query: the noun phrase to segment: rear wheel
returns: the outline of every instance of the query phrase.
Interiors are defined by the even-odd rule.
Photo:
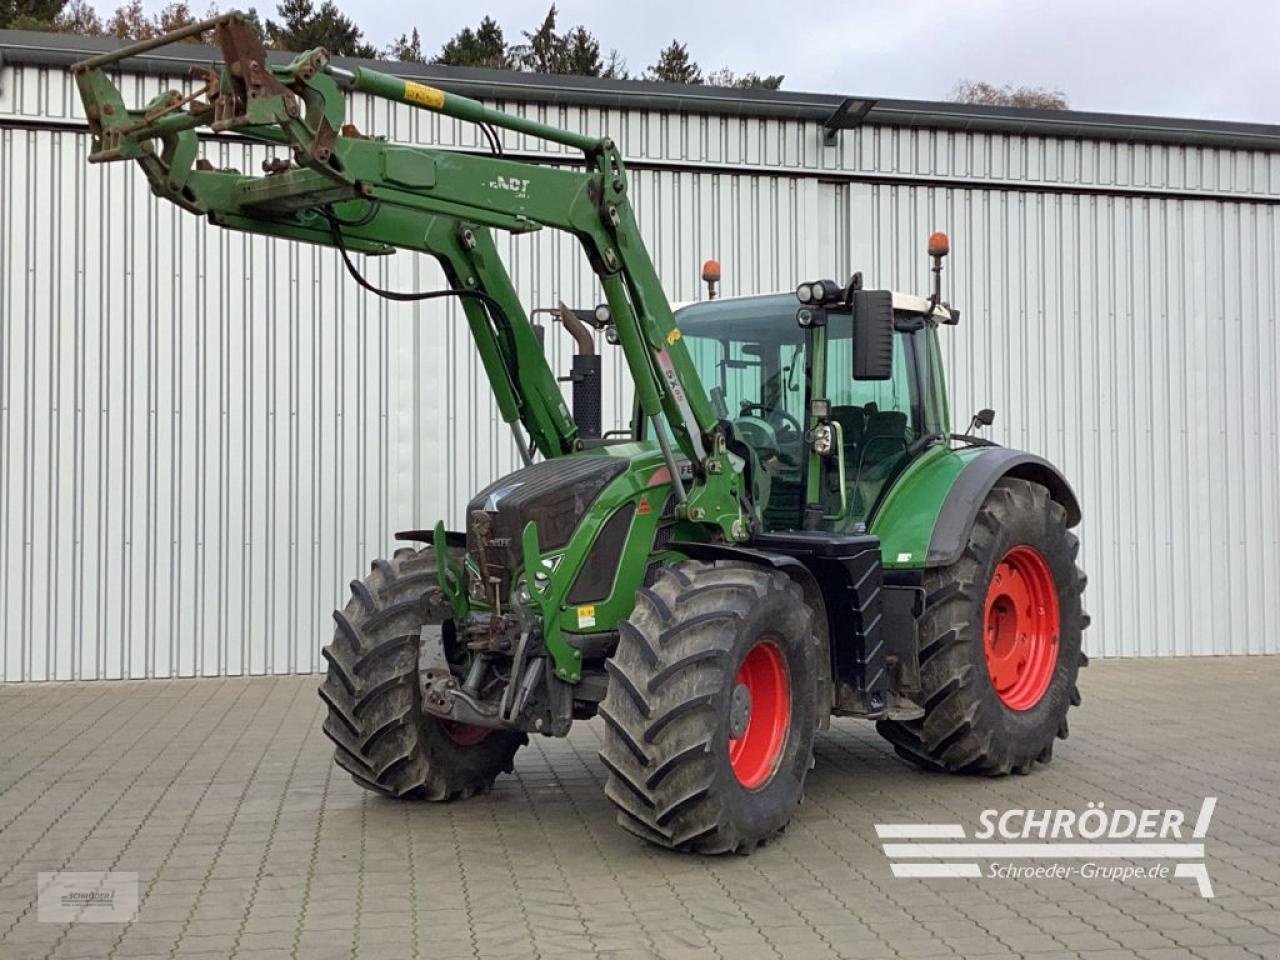
[[[447,652],[461,670],[461,651],[452,648],[453,629],[438,587],[434,549],[417,550],[399,549],[390,560],[376,560],[368,577],[351,585],[352,599],[343,611],[334,613],[336,628],[333,641],[322,650],[329,669],[319,692],[329,709],[323,730],[335,744],[335,761],[362,787],[394,798],[444,800],[466,797],[488,789],[500,772],[512,772],[514,753],[528,740],[524,734],[443,720],[422,712],[417,669],[421,627],[443,632]]]
[[[1067,711],[1080,702],[1076,673],[1087,661],[1081,650],[1081,635],[1089,620],[1080,603],[1086,579],[1076,564],[1079,542],[1067,528],[1065,511],[1042,486],[1008,477],[996,484],[978,514],[962,557],[950,567],[925,573],[926,606],[919,625],[923,718],[906,722],[881,720],[876,728],[905,760],[930,769],[991,774],[1026,773],[1036,761],[1049,762],[1055,739],[1068,736]]]
[[[804,780],[811,765],[815,719],[817,659],[811,613],[799,588],[782,573],[746,564],[684,562],[663,570],[652,588],[638,591],[635,610],[622,626],[618,651],[608,663],[610,686],[600,711],[607,724],[601,757],[610,774],[605,792],[617,807],[621,826],[661,846],[704,853],[747,852],[786,826],[802,796]]]

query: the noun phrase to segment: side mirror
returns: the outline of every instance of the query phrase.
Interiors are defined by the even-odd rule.
[[[995,415],[995,410],[988,408],[983,408],[974,414],[966,430],[966,434],[971,434],[976,430],[982,427],[989,427],[994,423]]]
[[[857,290],[851,296],[853,332],[853,345],[852,376],[854,380],[881,381],[891,379],[893,364],[894,318],[891,292],[879,290]]]

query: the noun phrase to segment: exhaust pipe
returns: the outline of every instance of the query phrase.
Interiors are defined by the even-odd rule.
[[[566,330],[574,338],[576,349],[568,379],[572,382],[572,413],[579,432],[579,439],[586,440],[600,439],[602,430],[602,397],[601,358],[595,351],[594,337],[586,325],[572,309],[560,302],[554,313]]]

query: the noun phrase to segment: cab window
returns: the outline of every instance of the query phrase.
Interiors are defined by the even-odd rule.
[[[911,445],[921,433],[913,415],[916,405],[916,379],[912,375],[914,333],[900,331],[895,333],[892,377],[883,381],[857,381],[852,379],[852,322],[850,317],[832,316],[829,328],[827,392],[832,405],[832,419],[840,425],[843,438],[850,520],[865,520],[885,485],[901,468]]]

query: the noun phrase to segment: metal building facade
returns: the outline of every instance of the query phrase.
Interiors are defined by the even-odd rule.
[[[515,450],[495,411],[461,316],[450,307],[391,304],[362,293],[346,277],[333,251],[225,232],[150,196],[142,173],[124,163],[90,167],[78,99],[64,67],[25,61],[8,50],[0,81],[0,677],[9,680],[178,676],[313,671],[347,581],[393,547],[392,530],[459,522],[468,495],[516,464]],[[997,408],[996,440],[1043,454],[1066,470],[1084,505],[1083,562],[1090,575],[1088,652],[1109,656],[1280,652],[1266,616],[1280,587],[1280,348],[1277,344],[1280,151],[875,123],[826,134],[821,122],[776,111],[662,109],[660,103],[596,105],[570,91],[556,104],[505,97],[502,108],[617,139],[629,161],[637,214],[672,300],[697,299],[701,260],[720,258],[726,295],[788,289],[799,279],[862,270],[869,285],[921,290],[928,283],[922,241],[935,228],[952,234],[946,294],[965,311],[960,327],[943,331],[957,430],[980,405]],[[549,234],[504,241],[508,265],[527,307],[596,303],[600,295],[573,239]],[[478,150],[473,131],[452,121],[356,97],[350,118],[366,133]],[[379,285],[423,290],[443,281],[431,260],[405,253],[362,262]],[[631,401],[621,358],[604,345],[607,424],[625,425]],[[256,171],[266,152],[223,140],[205,148],[214,164]],[[141,73],[129,76],[139,104],[180,81]],[[549,330],[552,367],[567,371],[570,342]],[[530,154],[538,146],[508,135],[507,151]]]

